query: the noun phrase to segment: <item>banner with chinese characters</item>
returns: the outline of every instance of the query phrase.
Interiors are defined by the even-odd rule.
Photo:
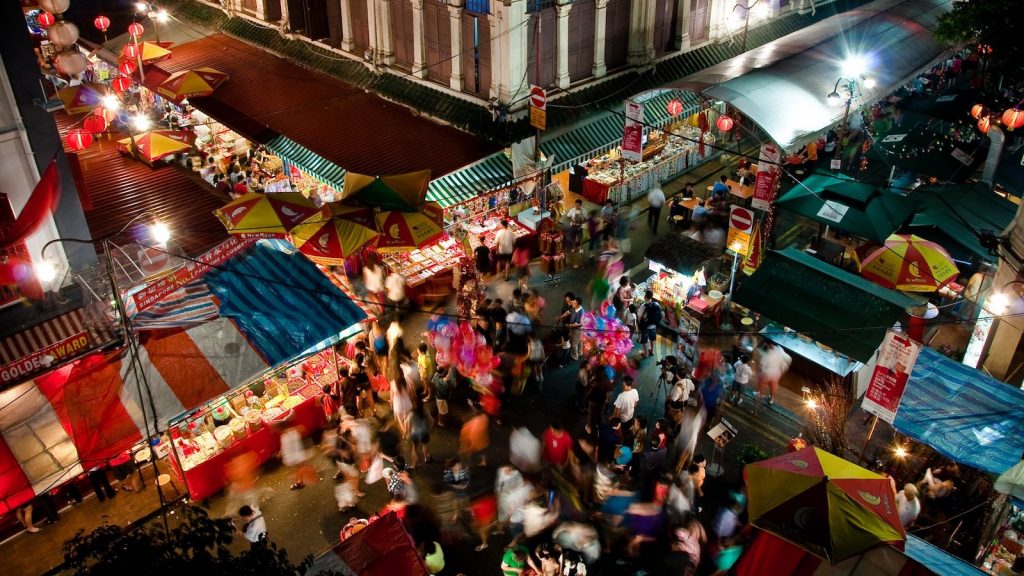
[[[781,149],[773,144],[763,144],[760,149],[758,168],[751,206],[756,209],[767,211],[774,200],[778,179],[781,156]]]
[[[625,114],[625,120],[623,138],[621,149],[622,157],[626,160],[637,162],[642,161],[643,141],[644,104],[628,100],[624,102]]]
[[[891,424],[894,420],[911,372],[913,368],[920,350],[921,344],[904,335],[890,330],[880,346],[877,357],[877,362],[868,385],[862,406],[868,412]]]

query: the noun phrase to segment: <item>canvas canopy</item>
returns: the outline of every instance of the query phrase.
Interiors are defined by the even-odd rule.
[[[375,576],[428,576],[428,572],[410,536],[397,515],[391,512],[376,519],[359,532],[355,533],[315,559],[308,573],[317,574],[328,571],[339,572],[344,575]]]
[[[841,122],[845,109],[827,105],[826,96],[835,90],[836,80],[842,76],[841,62],[856,53],[868,60],[869,75],[877,81],[871,89],[861,83],[853,103],[857,107],[869,104],[889,94],[943,53],[944,46],[931,37],[938,18],[951,9],[954,0],[880,0],[839,14],[745,53],[686,78],[686,84],[710,85],[701,94],[730,103],[758,125],[782,148],[794,149],[814,138],[824,130]]]
[[[923,347],[907,383],[893,426],[897,431],[927,445],[956,462],[996,474],[1001,474],[1019,462],[1024,451],[1024,390],[997,380],[976,369],[950,359],[927,347]]]
[[[914,215],[904,229],[941,245],[956,258],[963,260],[977,259],[983,261],[994,262],[997,257],[981,244],[980,233],[986,231],[999,236],[1010,225],[1018,206],[995,193],[981,182],[961,185],[923,186],[916,189],[909,197],[915,206]]]

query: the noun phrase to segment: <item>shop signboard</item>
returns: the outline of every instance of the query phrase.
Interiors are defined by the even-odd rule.
[[[83,331],[64,339],[8,364],[0,367],[0,383],[5,385],[46,368],[65,359],[70,358],[88,349],[90,344],[90,339],[87,332]]]
[[[539,130],[544,130],[546,127],[546,93],[544,89],[538,86],[531,86],[529,98],[530,108],[530,122],[531,126]]]
[[[701,326],[701,320],[683,310],[680,315],[677,329],[678,333],[678,350],[686,361],[691,366],[696,366],[699,352],[698,347],[698,343]]]
[[[758,170],[756,177],[751,206],[756,209],[767,211],[774,200],[779,172],[779,164],[781,160],[781,150],[778,146],[769,143],[761,145],[759,157]]]
[[[727,249],[737,254],[743,256],[748,255],[752,236],[752,231],[754,223],[754,215],[753,211],[743,207],[734,205],[730,211],[729,225],[727,241]]]
[[[141,312],[157,303],[164,297],[170,294],[187,284],[203,276],[214,266],[221,264],[256,242],[256,238],[239,238],[233,237],[171,273],[136,292],[132,296],[137,312]]]
[[[913,368],[922,345],[905,335],[889,330],[879,349],[876,364],[867,388],[862,407],[868,412],[891,424],[894,420],[911,372]]]
[[[624,104],[625,112],[625,120],[623,138],[621,149],[622,158],[629,161],[638,162],[642,161],[643,139],[644,106],[642,103],[626,100]]]

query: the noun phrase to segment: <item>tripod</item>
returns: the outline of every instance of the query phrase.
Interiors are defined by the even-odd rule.
[[[661,372],[654,389],[649,393],[648,398],[651,403],[648,415],[648,426],[652,425],[657,419],[655,416],[657,409],[658,398],[664,393],[665,402],[667,402],[668,386],[666,374],[667,370],[663,366]]]

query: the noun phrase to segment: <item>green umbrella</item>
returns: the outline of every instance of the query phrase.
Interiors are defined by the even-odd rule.
[[[826,175],[814,174],[792,188],[776,200],[775,205],[837,229],[863,238],[881,243],[909,220],[913,210],[913,205],[908,198],[872,185],[858,182],[846,176],[833,177]]]

